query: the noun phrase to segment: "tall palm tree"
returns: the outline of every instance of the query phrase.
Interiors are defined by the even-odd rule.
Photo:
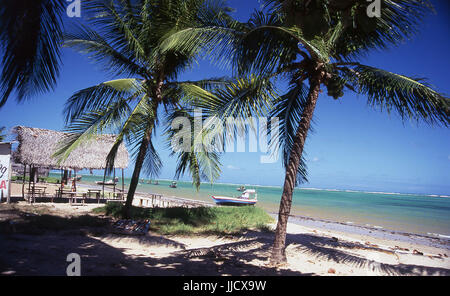
[[[409,77],[362,64],[361,57],[376,49],[381,50],[400,43],[414,35],[425,14],[433,9],[429,1],[415,0],[397,0],[383,1],[380,18],[367,16],[368,5],[372,2],[353,0],[332,1],[322,0],[266,0],[265,12],[256,11],[247,23],[228,23],[223,26],[185,30],[171,36],[176,47],[165,46],[169,49],[195,46],[202,37],[204,42],[200,43],[206,52],[212,52],[216,49],[230,57],[237,76],[247,76],[251,73],[262,79],[284,79],[289,85],[288,91],[271,102],[273,108],[269,115],[280,117],[280,144],[286,171],[271,259],[272,264],[285,262],[286,227],[291,208],[293,190],[298,183],[306,180],[306,167],[302,158],[303,150],[318,98],[323,89],[327,89],[327,95],[337,100],[344,96],[344,91],[351,91],[367,96],[369,105],[383,111],[396,112],[404,119],[421,120],[429,124],[449,125],[449,99],[431,88],[423,79]],[[204,100],[201,104],[211,113],[220,116],[222,109],[232,100]],[[240,108],[228,114],[245,118],[247,108]],[[248,108],[253,108],[260,96],[247,101]]]
[[[0,108],[4,105],[13,91],[17,92],[17,100],[20,101],[38,93],[48,91],[54,88],[59,73],[60,63],[60,44],[62,40],[63,25],[62,16],[65,10],[66,0],[0,0],[0,51],[3,57],[1,63],[2,69],[0,79]]]
[[[179,74],[191,66],[199,52],[195,49],[180,51],[172,50],[161,52],[159,45],[168,36],[187,27],[199,27],[213,24],[217,15],[226,15],[228,10],[221,1],[210,2],[203,0],[158,0],[118,1],[90,1],[83,6],[84,13],[92,13],[91,26],[96,30],[81,26],[66,36],[65,44],[88,54],[92,59],[101,64],[114,75],[127,77],[102,83],[76,92],[68,101],[65,108],[67,129],[71,134],[56,154],[61,160],[65,158],[80,144],[99,134],[109,132],[117,132],[117,139],[107,158],[107,174],[112,170],[118,147],[125,140],[132,146],[134,153],[135,165],[124,209],[124,215],[128,216],[141,171],[151,176],[159,173],[162,163],[152,142],[156,127],[160,122],[168,123],[160,118],[164,111],[167,118],[171,118],[185,108],[194,95],[225,83],[225,79],[214,79],[198,81],[178,81]],[[206,178],[212,180],[217,177],[220,171],[217,154],[191,150],[180,152],[177,176],[182,175],[187,167],[190,171],[197,187],[200,185],[200,180]]]

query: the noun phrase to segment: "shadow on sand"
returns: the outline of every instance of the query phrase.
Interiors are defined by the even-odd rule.
[[[296,276],[313,274],[250,264],[251,260],[267,261],[273,239],[273,232],[248,232],[238,241],[205,248],[187,249],[184,244],[164,237],[154,235],[136,236],[128,236],[111,234],[107,219],[96,216],[67,218],[52,215],[34,216],[20,213],[17,219],[4,220],[0,224],[0,273],[6,275],[65,275],[68,264],[66,255],[77,252],[81,257],[81,274],[86,276],[101,275],[220,275],[292,275]],[[288,234],[287,240],[289,252],[293,252],[310,257],[357,267],[373,269],[389,275],[450,275],[449,269],[412,265],[379,263],[359,256],[351,250],[366,249],[376,252],[387,252],[383,250],[355,243],[343,242],[328,238],[309,234]],[[122,248],[114,247],[105,242],[115,240],[125,247],[129,243],[139,244],[145,250],[144,255],[128,255],[126,247]],[[157,256],[152,252],[152,248],[161,248],[174,249],[163,256]],[[12,212],[7,214],[13,216]]]
[[[81,258],[81,274],[86,276],[103,275],[187,275],[191,276],[200,275],[304,275],[301,273],[287,270],[279,271],[274,268],[266,267],[260,267],[244,262],[254,258],[262,260],[267,259],[250,251],[239,251],[240,246],[248,248],[253,242],[260,244],[256,239],[239,243],[226,244],[216,248],[212,248],[213,252],[203,252],[202,249],[187,250],[185,245],[176,241],[156,235],[137,236],[112,234],[106,218],[91,216],[83,216],[68,218],[50,215],[33,215],[12,211],[4,212],[0,211],[0,215],[8,214],[10,219],[3,219],[0,224],[0,275],[66,275],[66,269],[69,264],[66,257],[71,253],[78,253]],[[142,246],[146,251],[146,255],[127,255],[127,242]],[[165,248],[175,250],[164,256],[153,256],[151,248]],[[126,247],[120,248],[111,246],[108,242],[112,241]],[[263,247],[270,246],[268,240]]]

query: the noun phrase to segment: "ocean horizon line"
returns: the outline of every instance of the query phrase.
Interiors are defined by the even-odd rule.
[[[363,190],[350,189],[328,188],[305,187],[301,188],[296,186],[295,190],[305,190],[318,191],[337,192],[360,193],[372,194],[395,195],[420,196],[434,197],[443,198],[450,198],[449,194],[418,193],[410,192],[391,192],[368,190],[369,191]],[[213,185],[218,184],[216,185],[245,186],[249,186],[267,188],[271,188],[282,189],[282,185],[268,185],[254,184],[236,183],[218,182],[214,182]],[[139,180],[154,180],[171,182],[175,181],[176,182],[193,183],[190,181],[180,180],[161,178],[155,178],[149,179],[143,178],[139,178]],[[103,178],[103,175],[79,174],[82,176],[99,177]],[[211,184],[210,182],[199,182],[202,184],[212,185]],[[125,179],[131,179],[131,177],[125,177]],[[57,174],[56,172],[52,174]]]

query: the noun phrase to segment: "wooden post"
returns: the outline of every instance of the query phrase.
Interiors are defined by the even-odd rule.
[[[63,187],[64,186],[63,183],[64,182],[63,179],[64,175],[63,177],[63,170],[61,167],[60,172],[61,177],[60,180],[60,190],[57,196],[57,198],[59,198],[61,194],[61,198],[62,197],[62,193]]]
[[[32,171],[31,169],[31,173],[33,185],[35,185],[36,182],[37,184],[36,180],[37,182],[36,175],[37,175],[36,172],[36,167],[33,166]]]
[[[24,164],[24,171],[23,175],[22,190],[22,198],[25,199],[25,195],[24,190],[26,175],[26,164]]]
[[[106,169],[105,167],[104,174],[102,189],[102,193],[104,199],[105,198],[104,189],[105,189],[106,175]]]
[[[125,194],[125,180],[123,178],[123,168],[122,170],[122,194]]]
[[[76,169],[74,169],[73,184],[73,188],[74,186],[73,191],[77,192],[75,191],[77,191],[76,186]]]
[[[64,170],[63,181],[65,185],[68,185],[68,172],[65,168]]]
[[[30,168],[29,171],[29,175],[28,190],[29,194],[31,192],[31,198],[30,196],[28,201],[31,203],[32,201],[33,195],[33,191],[32,193],[31,190],[31,182],[32,174],[31,176],[32,172],[32,165],[30,165],[29,168]]]
[[[115,194],[116,183],[115,180],[115,168],[113,168],[113,198]]]

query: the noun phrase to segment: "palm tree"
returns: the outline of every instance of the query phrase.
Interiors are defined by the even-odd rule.
[[[60,44],[62,40],[63,24],[61,18],[65,10],[66,0],[0,0],[0,51],[4,55],[1,62],[2,68],[0,80],[0,108],[4,105],[13,91],[17,92],[17,100],[20,101],[38,93],[48,91],[54,88],[59,73],[60,63]]]
[[[124,216],[128,217],[141,171],[151,176],[159,173],[162,163],[152,142],[156,127],[161,121],[161,113],[165,112],[167,118],[172,118],[186,108],[193,95],[225,83],[225,78],[197,81],[179,81],[177,76],[192,65],[198,53],[195,49],[183,52],[174,50],[161,52],[159,45],[168,36],[187,27],[198,27],[213,24],[217,15],[226,15],[228,10],[221,1],[209,2],[202,0],[163,0],[153,1],[144,0],[140,1],[90,1],[83,6],[84,13],[93,13],[92,29],[82,26],[66,36],[65,44],[87,54],[97,62],[101,64],[114,75],[127,77],[102,83],[76,92],[68,101],[65,108],[67,130],[71,134],[56,154],[61,160],[67,157],[75,147],[100,133],[117,132],[117,139],[107,158],[107,173],[111,172],[118,147],[125,140],[134,150],[135,165],[124,209]],[[201,179],[207,178],[211,181],[218,176],[220,169],[217,155],[195,150],[180,152],[177,176],[181,175],[188,168],[198,189]]]
[[[351,0],[338,1],[314,0],[301,1],[287,0],[266,0],[266,12],[256,11],[247,23],[228,23],[223,26],[185,30],[171,36],[176,47],[167,46],[166,49],[190,47],[203,38],[202,49],[209,53],[218,48],[221,53],[230,56],[237,76],[257,75],[259,81],[264,79],[283,80],[289,84],[288,91],[271,102],[271,115],[280,118],[280,144],[286,172],[280,204],[277,227],[270,260],[272,264],[278,264],[286,261],[285,250],[287,220],[290,214],[293,191],[296,185],[306,180],[306,169],[303,157],[303,150],[318,98],[324,87],[328,95],[337,100],[344,96],[344,91],[352,91],[366,96],[370,106],[389,112],[395,111],[404,119],[421,120],[428,124],[449,125],[449,99],[431,88],[423,79],[413,78],[362,64],[360,58],[377,48],[381,50],[400,43],[414,35],[423,16],[433,9],[429,1],[407,0],[392,0],[383,2],[380,18],[368,18],[367,9],[371,2]],[[220,116],[224,107],[236,98],[228,99],[204,101],[200,104],[210,113]],[[227,114],[242,117],[248,116],[247,108],[253,108],[261,96],[244,102],[248,107],[233,110]]]
[[[6,135],[4,133],[5,127],[0,127],[0,142],[5,140],[6,139]]]

